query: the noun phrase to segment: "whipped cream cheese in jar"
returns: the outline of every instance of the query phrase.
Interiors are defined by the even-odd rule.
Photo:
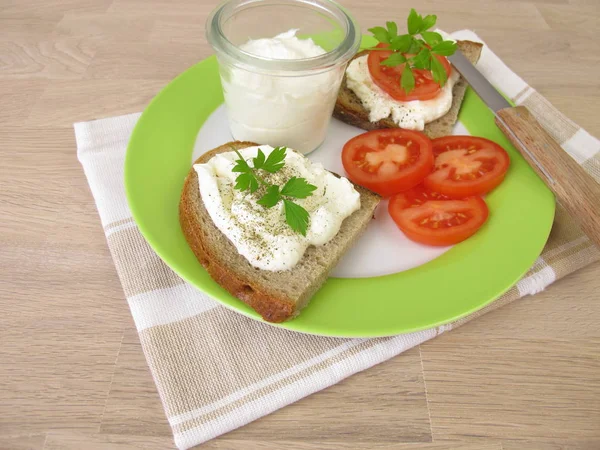
[[[324,140],[340,85],[348,62],[358,50],[361,37],[360,30],[354,20],[341,6],[330,0],[229,0],[217,7],[207,19],[207,39],[216,52],[231,133],[234,139],[276,146],[287,146],[306,154],[317,148]]]

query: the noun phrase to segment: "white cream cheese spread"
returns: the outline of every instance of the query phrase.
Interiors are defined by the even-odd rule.
[[[288,148],[284,168],[273,174],[260,171],[267,183],[282,185],[292,176],[303,177],[317,188],[310,197],[293,200],[309,212],[309,224],[305,237],[290,228],[286,221],[282,202],[269,209],[256,203],[264,193],[264,187],[253,193],[234,189],[237,174],[231,171],[239,157],[233,151],[215,155],[206,163],[193,165],[198,175],[200,193],[203,203],[215,225],[234,245],[240,254],[244,256],[251,265],[260,269],[273,271],[288,270],[296,265],[310,245],[320,246],[326,243],[338,233],[344,219],[360,208],[360,195],[346,178],[338,178],[323,168],[321,164],[312,162],[298,153]],[[241,155],[251,164],[259,148],[268,156],[274,148],[266,144],[240,150]]]
[[[417,100],[404,102],[396,100],[374,83],[369,71],[367,61],[368,55],[364,55],[353,60],[349,65],[346,71],[347,86],[355,93],[369,112],[369,120],[373,122],[390,117],[400,128],[423,131],[425,125],[444,115],[450,110],[452,103],[452,90],[460,75],[453,69],[448,79],[437,96],[429,100]]]
[[[222,82],[232,135],[236,140],[267,143],[274,146],[289,146],[302,153],[307,153],[315,149],[324,139],[343,73],[343,67],[323,72],[279,75],[275,73],[264,73],[254,72],[237,67],[232,67],[228,74],[222,71]],[[311,39],[299,39],[296,35],[297,30],[293,29],[272,38],[251,40],[240,46],[243,51],[262,58],[286,60],[311,58],[327,53]]]

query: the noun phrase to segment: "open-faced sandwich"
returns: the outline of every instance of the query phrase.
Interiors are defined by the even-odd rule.
[[[182,230],[195,255],[214,280],[236,297],[248,304],[266,320],[272,322],[281,322],[296,316],[326,280],[330,272],[342,256],[366,228],[380,199],[378,195],[330,172],[291,149],[236,141],[221,146],[202,155],[194,164],[185,181],[179,207]]]
[[[386,28],[376,27],[369,30],[380,43],[375,47],[358,53],[348,65],[334,110],[334,117],[352,125],[368,130],[387,128],[399,128],[422,131],[432,139],[450,134],[456,121],[467,86],[466,82],[451,65],[446,57],[458,49],[474,64],[479,59],[482,43],[446,39],[438,32],[430,31],[436,23],[436,15],[422,17],[412,9],[408,18],[408,34],[398,35],[398,26],[393,22],[387,22]]]

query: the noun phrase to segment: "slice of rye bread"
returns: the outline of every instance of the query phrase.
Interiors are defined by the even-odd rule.
[[[310,246],[298,264],[288,271],[266,271],[255,268],[239,253],[234,245],[214,224],[203,203],[199,190],[197,171],[192,167],[185,180],[179,206],[179,217],[181,226],[186,239],[197,258],[213,279],[233,295],[253,308],[268,322],[281,322],[295,317],[327,279],[329,274],[344,253],[353,245],[372,219],[375,209],[381,199],[377,194],[355,185],[361,200],[361,208],[343,221],[341,228],[335,237],[323,246]],[[231,142],[206,153],[196,160],[194,164],[205,163],[216,154],[258,145],[250,142]]]
[[[346,84],[346,76],[344,76],[334,110],[333,116],[346,123],[367,130],[371,130],[387,128],[398,128],[398,125],[390,117],[374,122],[369,121],[369,112],[363,105],[361,101],[355,94]],[[430,123],[426,124],[423,132],[432,139],[451,134],[453,127],[457,120],[459,112],[467,86],[466,80],[461,76],[453,88],[453,100],[450,110],[443,116]],[[470,62],[474,64],[478,61],[483,45],[472,41],[457,41],[458,48],[466,57]],[[369,53],[366,50],[355,55],[353,59]]]

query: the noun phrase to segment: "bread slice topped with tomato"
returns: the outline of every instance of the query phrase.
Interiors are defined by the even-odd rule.
[[[408,128],[398,124],[391,115],[374,121],[370,118],[371,112],[361,99],[357,96],[356,92],[348,87],[348,74],[345,73],[334,109],[333,116],[342,121],[351,125],[367,130],[390,128]],[[432,139],[451,134],[453,128],[458,119],[458,116],[467,87],[467,82],[456,72],[457,80],[454,84],[452,90],[452,99],[449,109],[442,116],[424,124],[423,128],[419,129]],[[458,48],[473,65],[477,62],[481,54],[482,44],[470,41],[457,41]],[[422,102],[420,95],[430,96],[432,91],[436,92],[434,80],[423,77],[421,85],[422,89],[409,96],[408,102],[416,101]],[[379,71],[377,77],[381,77],[381,85],[390,86],[390,92],[396,92],[398,98],[402,96],[401,89],[391,88],[395,84],[400,86],[399,76],[395,74],[390,74],[385,71]],[[350,61],[349,68],[356,59],[366,56],[368,62],[370,51],[361,51]],[[387,92],[380,88],[380,91],[389,97],[391,102],[397,100]],[[451,76],[455,70],[447,63]],[[374,80],[372,86],[379,87]],[[378,58],[371,58],[377,60],[382,59],[378,53]]]
[[[376,27],[369,30],[379,41],[379,45],[356,54],[347,67],[338,96],[333,115],[343,122],[367,130],[394,128],[422,131],[431,139],[451,134],[467,88],[467,83],[451,65],[447,58],[457,50],[462,52],[471,63],[475,64],[480,56],[483,44],[470,41],[454,41],[437,32],[429,31],[435,24],[436,16],[421,16],[412,9],[407,22],[408,34],[398,35],[398,26],[393,22],[387,22],[387,28]]]

